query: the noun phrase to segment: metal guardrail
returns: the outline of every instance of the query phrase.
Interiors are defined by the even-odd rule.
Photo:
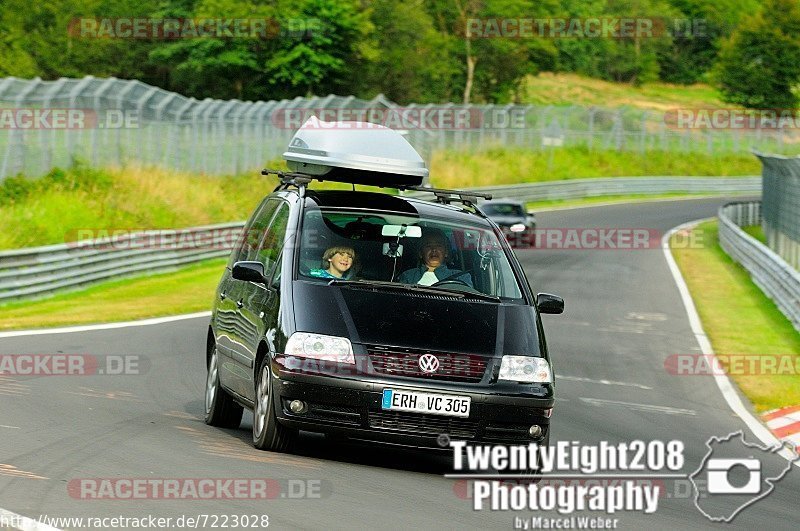
[[[135,274],[163,271],[209,259],[229,255],[244,223],[237,222],[183,229],[146,231],[77,242],[6,251],[0,251],[0,302],[47,295],[60,290],[79,287],[100,281]]]
[[[471,190],[493,194],[494,199],[507,198],[526,202],[614,196],[619,195],[647,195],[673,193],[745,194],[761,195],[761,176],[727,178],[717,177],[671,177],[625,177],[567,180],[514,185],[469,188]],[[408,194],[414,197],[424,195],[420,193]]]
[[[750,274],[754,282],[768,297],[774,301],[780,310],[790,321],[796,329],[800,332],[800,273],[769,248],[743,231],[740,227],[761,224],[761,202],[737,202],[725,205],[718,210],[720,245],[731,258],[742,265]]]
[[[211,258],[228,256],[242,227],[243,221],[185,229],[149,231],[91,240],[0,252],[0,302],[45,296],[58,291],[80,287],[100,281],[135,274],[159,272]],[[703,178],[681,177],[623,177],[602,179],[583,179],[503,186],[486,187],[474,189],[491,193],[497,198],[506,197],[524,201],[579,198],[627,194],[647,194],[684,192],[725,194],[744,193],[760,194],[761,177],[729,178],[707,177]],[[425,191],[406,194],[417,197],[426,197]]]
[[[787,157],[754,152],[762,163],[763,188],[765,192],[762,196],[764,221],[763,226],[768,246],[796,269],[800,269],[800,157]]]

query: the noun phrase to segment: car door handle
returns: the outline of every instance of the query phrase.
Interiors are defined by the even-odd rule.
[[[243,306],[243,300],[240,300],[236,302],[236,304],[237,308],[241,309]]]

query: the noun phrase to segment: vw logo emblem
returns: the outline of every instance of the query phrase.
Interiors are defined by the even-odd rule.
[[[418,363],[420,368],[422,372],[427,373],[432,373],[438,370],[439,366],[439,361],[437,357],[431,354],[425,354],[420,357]]]

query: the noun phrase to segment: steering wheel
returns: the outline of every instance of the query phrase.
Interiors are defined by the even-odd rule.
[[[467,282],[458,278],[466,274],[466,273],[462,271],[435,282],[437,283],[432,284],[431,287],[444,286],[449,284],[453,284],[462,285],[467,287],[472,288]]]
[[[468,283],[462,280],[458,279],[444,279],[446,280],[439,281],[431,285],[431,287],[436,287],[445,286],[449,284],[453,284],[465,286],[469,288],[472,288]]]

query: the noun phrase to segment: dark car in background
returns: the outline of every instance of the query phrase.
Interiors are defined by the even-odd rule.
[[[536,218],[532,212],[527,211],[524,203],[512,200],[492,200],[480,203],[479,208],[485,215],[499,226],[510,243],[514,247],[531,247],[535,245]]]
[[[340,132],[299,130],[284,156],[306,173],[280,173],[281,183],[257,208],[245,226],[242,239],[231,256],[216,293],[207,339],[206,423],[222,427],[238,427],[245,407],[254,411],[253,440],[256,448],[289,452],[300,430],[415,447],[438,447],[448,439],[516,444],[532,442],[548,444],[555,383],[540,314],[563,312],[563,300],[551,294],[533,294],[518,261],[500,232],[473,204],[473,195],[435,190],[437,202],[364,191],[313,191],[307,185],[315,178],[378,182],[400,188],[420,189],[408,184],[428,173],[415,151],[396,132],[371,130],[350,144]],[[414,271],[427,252],[439,253],[447,273],[431,284],[402,281],[403,272]],[[339,250],[350,269],[339,277],[323,274],[330,249]],[[374,172],[363,166],[370,156],[379,169],[391,165],[391,172]],[[341,172],[323,169],[333,163],[352,166]],[[387,141],[400,143],[387,153]]]

